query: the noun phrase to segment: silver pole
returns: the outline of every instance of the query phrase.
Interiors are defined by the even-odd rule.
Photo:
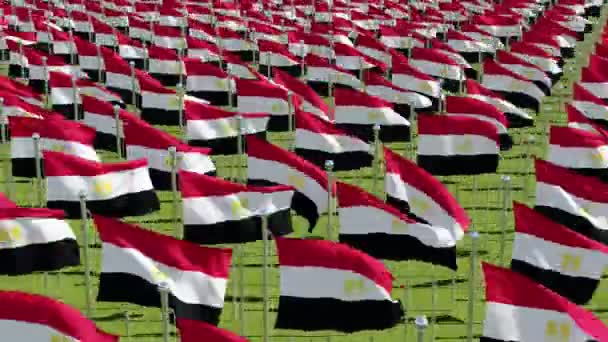
[[[184,88],[181,82],[177,84],[176,89],[178,100],[178,118],[180,131],[182,131],[183,133],[184,127]]]
[[[139,108],[137,102],[137,83],[135,71],[135,63],[132,61],[129,62],[131,73],[131,81],[132,85],[131,86],[132,96],[131,100],[132,104],[135,108]]]
[[[421,315],[416,317],[415,321],[415,325],[417,329],[417,342],[424,342],[424,334],[425,330],[428,326],[428,321],[426,316],[425,315]]]
[[[328,96],[329,100],[330,118],[332,122],[335,121],[335,99],[333,95],[334,79],[333,81],[334,75],[333,73],[329,73],[328,76]]]
[[[378,174],[380,171],[380,139],[379,137],[381,126],[377,123],[373,125],[374,143],[373,174],[372,177],[373,183],[372,192],[374,195],[378,195],[377,189],[378,183]]]
[[[262,283],[263,309],[263,342],[270,342],[269,312],[269,293],[268,289],[269,283],[268,278],[269,256],[268,249],[269,245],[268,236],[269,233],[268,228],[268,217],[266,214],[262,214],[261,218],[262,226],[263,256]]]
[[[43,196],[42,171],[41,165],[42,155],[41,157],[40,135],[37,133],[32,134],[35,163],[36,185],[36,205],[39,207],[43,207]]]
[[[479,233],[476,231],[471,231],[471,250],[470,263],[469,286],[469,294],[468,311],[467,334],[467,341],[472,342],[473,340],[474,311],[475,296],[475,292],[477,260],[477,245],[479,237]]]
[[[103,59],[101,51],[101,46],[98,44],[96,44],[97,56],[98,67],[97,72],[97,80],[98,82],[102,82],[103,74],[102,75],[103,70],[102,69]]]
[[[83,190],[79,193],[80,209],[81,215],[83,254],[83,258],[85,289],[85,312],[87,317],[91,318],[92,314],[91,287],[91,269],[89,257],[89,237],[88,218],[86,204],[86,194]]]
[[[0,97],[0,127],[1,143],[4,144],[7,142],[7,132],[8,118],[4,109],[4,99]]]
[[[504,260],[506,245],[506,237],[508,221],[508,209],[510,205],[511,189],[511,178],[507,175],[502,175],[501,178],[503,191],[502,206],[501,229],[501,239],[499,253],[499,259],[500,265],[505,266],[505,260]]]
[[[236,120],[237,140],[237,154],[236,171],[235,182],[239,182],[243,181],[243,178],[241,172],[242,167],[243,143],[242,128],[243,130],[242,123],[242,116],[240,113],[235,116]]]
[[[175,237],[179,239],[181,236],[181,230],[179,226],[179,207],[178,188],[177,179],[178,165],[178,161],[177,150],[175,146],[170,146],[168,149],[169,156],[171,161],[171,179],[172,201],[172,214],[173,222],[175,229]]]
[[[239,329],[239,333],[241,336],[245,336],[246,329],[245,306],[245,285],[244,262],[245,256],[244,249],[242,244],[238,244],[236,250],[238,257],[238,268],[239,290],[239,322],[240,324]]]
[[[333,160],[326,160],[325,164],[325,168],[327,176],[328,183],[328,187],[327,191],[328,195],[328,207],[327,216],[326,237],[327,240],[332,240],[333,212],[333,195],[332,193],[334,181],[333,176],[333,172],[334,164]]]
[[[80,119],[79,116],[79,106],[80,94],[79,90],[77,86],[77,77],[72,75],[71,79],[73,91],[73,104],[74,120],[77,121]]]
[[[432,266],[431,295],[431,321],[432,323],[430,327],[430,341],[433,342],[435,341],[435,333],[437,322],[437,308],[436,310],[437,302],[437,283],[434,264]]]
[[[121,142],[122,134],[122,122],[120,118],[120,115],[121,107],[117,105],[114,105],[113,109],[114,109],[115,128],[116,142],[116,152],[118,155],[119,159],[123,157],[122,154],[122,140]]]
[[[292,99],[293,94],[290,90],[288,93],[288,131],[289,133],[293,133],[294,127],[294,114],[295,110],[294,105]],[[290,150],[293,151],[295,148],[295,139],[290,146]]]
[[[42,59],[43,67],[43,71],[44,91],[45,99],[44,108],[48,109],[49,107],[50,98],[49,93],[48,74],[47,61],[47,57],[43,55]]]
[[[125,311],[123,314],[125,326],[125,336],[128,342],[129,341],[131,340],[130,331],[130,315],[128,311]]]
[[[160,294],[161,304],[162,329],[163,333],[163,342],[170,342],[170,335],[169,312],[169,284],[165,282],[161,282],[158,286],[158,290]]]
[[[531,190],[531,185],[530,183],[531,177],[528,177],[529,166],[534,158],[533,150],[533,146],[535,142],[535,137],[532,135],[528,135],[526,143],[526,158],[524,161],[526,164],[524,170],[525,174],[524,179],[525,184],[524,185],[525,201],[527,202],[530,197],[532,197]]]

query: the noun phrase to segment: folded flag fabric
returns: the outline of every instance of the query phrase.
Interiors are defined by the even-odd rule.
[[[581,175],[562,167],[537,159],[535,163],[536,175],[536,196],[535,209],[554,221],[559,223],[592,239],[608,245],[608,185],[595,177]]]
[[[380,259],[397,260],[417,260],[445,266],[452,269],[457,270],[455,241],[448,229],[419,222],[360,188],[346,183],[337,182],[337,194],[339,206],[338,210],[340,226],[340,241]]]
[[[402,321],[404,313],[400,302],[391,299],[392,276],[386,267],[379,261],[344,244],[321,240],[308,240],[288,238],[276,238],[279,259],[280,281],[280,294],[277,319],[275,327],[281,329],[291,329],[308,331],[323,330],[334,330],[348,333],[365,330],[378,330],[391,328]]]
[[[466,90],[466,96],[486,102],[496,107],[500,111],[504,113],[507,118],[509,128],[517,128],[533,126],[534,124],[534,119],[525,111],[519,108],[510,102],[506,100],[499,94],[485,87],[473,80],[469,79],[465,80]]]
[[[219,328],[213,325],[200,321],[185,319],[178,319],[176,323],[179,333],[181,342],[195,342],[202,341],[225,342],[246,342],[249,341],[245,338],[235,334],[228,330]]]
[[[548,148],[547,161],[556,165],[576,171],[586,175],[598,176],[604,179],[608,179],[608,138],[599,132],[593,132],[577,128],[558,126],[551,126],[549,133],[549,144]]]
[[[149,307],[160,307],[161,303],[159,291],[159,286],[167,286],[169,291],[169,305],[175,311],[175,317],[207,322],[214,325],[218,325],[223,306],[231,259],[230,249],[209,248],[183,241],[110,218],[94,215],[94,221],[102,243],[102,261],[97,300],[109,302],[127,302]]]
[[[75,236],[67,222],[63,220],[65,214],[61,211],[42,208],[30,208],[4,207],[0,210],[0,257],[4,261],[0,266],[0,274],[11,275],[29,274],[38,271],[51,271],[70,266],[76,266],[80,264],[79,249]]]
[[[563,341],[598,342],[608,340],[608,328],[596,317],[591,313],[564,298],[531,279],[525,276],[507,269],[485,263],[482,264],[486,287],[486,311],[482,335],[479,342],[518,341]]]
[[[203,244],[239,243],[261,240],[262,234],[261,215],[267,216],[268,222],[268,228],[273,235],[279,236],[288,234],[292,232],[291,215],[290,211],[294,188],[286,186],[257,187],[234,183],[215,177],[181,171],[179,177],[182,199],[182,203],[184,227],[184,240]]]
[[[3,332],[3,338],[13,341],[71,341],[104,342],[117,342],[119,337],[102,331],[91,321],[74,308],[49,297],[17,291],[0,291],[0,326]]]
[[[137,216],[144,215],[160,209],[160,203],[152,185],[149,174],[147,161],[143,159],[132,161],[113,163],[102,163],[88,160],[58,152],[47,151],[43,153],[45,174],[47,183],[47,204],[48,208],[65,210],[67,218],[81,218],[80,201],[80,195],[82,191],[86,196],[86,207],[93,213],[101,214],[114,217]]]
[[[592,297],[608,264],[608,247],[550,220],[541,214],[519,203],[513,203],[515,223],[515,234],[511,265],[512,270],[525,275],[562,296],[577,304],[586,304]]]

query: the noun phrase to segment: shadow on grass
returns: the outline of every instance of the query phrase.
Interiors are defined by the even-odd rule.
[[[264,300],[260,297],[254,296],[245,296],[244,299],[245,302],[250,303],[262,303],[263,301]],[[235,298],[234,297],[230,295],[226,295],[224,300],[226,303],[233,302],[231,301]],[[240,297],[236,297],[237,300],[240,300]]]
[[[490,230],[479,230],[477,231],[481,234],[488,235],[499,235],[503,234],[502,231]],[[506,235],[510,235],[514,234],[514,230],[510,229],[506,231]]]
[[[124,320],[125,316],[123,311],[119,313],[114,313],[109,315],[101,316],[97,316],[93,317],[93,321],[104,322],[111,321]],[[144,315],[140,313],[133,312],[129,312],[129,319],[131,320],[144,317]]]
[[[456,255],[458,257],[470,257],[471,253],[471,251],[467,250],[457,250]],[[477,252],[477,256],[484,256],[489,254],[490,253],[486,250],[478,250]]]
[[[443,337],[439,336],[434,338],[436,339],[434,340],[467,340],[468,337],[466,336],[455,336],[457,337],[451,336],[447,336]],[[474,340],[477,340],[481,338],[483,336],[480,334],[474,334],[473,337]]]
[[[417,284],[411,286],[411,288],[431,288],[433,284],[433,282],[428,281],[430,282],[426,282]],[[437,280],[436,283],[438,287],[451,285],[452,283],[452,279],[440,279],[442,280]],[[456,278],[454,283],[458,284],[467,283],[467,280],[464,278]]]
[[[172,223],[174,222],[173,218],[156,218],[152,219],[146,219],[129,222],[127,223],[137,224],[141,224],[139,225],[146,224],[163,224]]]
[[[439,324],[463,324],[466,322],[462,319],[451,315],[442,314],[440,315],[435,316],[435,321]],[[414,324],[415,322],[415,317],[412,317],[408,316],[407,319],[408,323]],[[430,322],[433,316],[427,316]]]
[[[159,338],[163,336],[162,333],[136,333],[138,334],[134,334],[130,335],[130,337],[135,338],[150,338],[155,337]],[[177,336],[177,334],[171,331],[170,336],[175,337]]]

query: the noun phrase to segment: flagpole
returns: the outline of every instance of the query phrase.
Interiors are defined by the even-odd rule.
[[[73,75],[72,74],[71,81],[73,92],[73,104],[74,120],[77,121],[79,120],[79,112],[78,108],[79,96],[79,90],[77,86],[77,76]],[[51,100],[52,101],[52,97]]]
[[[123,156],[122,155],[122,144],[121,140],[122,130],[122,123],[120,119],[120,111],[121,109],[119,105],[114,105],[113,109],[114,111],[115,128],[116,140],[116,152],[120,160]]]
[[[178,169],[177,150],[175,146],[169,146],[168,151],[171,163],[171,179],[172,201],[172,216],[173,222],[175,229],[175,237],[179,239],[181,236],[181,231],[179,223],[179,212],[178,214],[179,206],[178,192],[177,175]]]
[[[132,104],[136,109],[137,113],[139,106],[138,108],[136,93],[137,89],[135,69],[135,66],[133,60],[129,62],[131,73],[131,86],[132,96],[131,100]]]
[[[11,158],[6,158],[4,162],[5,177],[6,187],[6,192],[9,199],[13,201],[13,186],[12,165]],[[8,118],[4,110],[4,99],[0,97],[0,122],[2,126],[0,127],[1,131],[2,145],[8,142],[7,140]]]
[[[128,311],[125,311],[123,314],[124,321],[125,325],[125,336],[127,340],[127,341],[131,341],[130,330],[130,315]]]
[[[239,318],[239,332],[241,336],[245,336],[245,310],[244,306],[245,304],[245,290],[244,259],[244,248],[242,244],[238,244],[235,246],[235,250],[237,257],[238,291],[239,302],[238,306]],[[242,124],[242,116],[239,112],[236,116],[237,136],[237,165],[236,182],[244,182],[244,180],[241,176],[241,172],[243,149]],[[233,297],[233,303],[236,307],[236,291]],[[229,94],[231,99],[231,94]]]
[[[158,290],[160,294],[162,323],[163,339],[164,342],[170,342],[170,334],[169,311],[169,291],[170,291],[168,283],[164,281],[158,284]]]
[[[511,192],[511,178],[507,175],[501,176],[503,194],[502,203],[501,231],[501,239],[499,251],[499,262],[501,266],[505,267],[505,261],[504,259],[506,247],[506,239],[508,220],[508,210],[510,202]]]
[[[294,114],[295,110],[294,105],[292,99],[293,93],[290,91],[288,91],[288,131],[290,134],[293,133],[294,129],[294,123],[293,125],[294,119]],[[295,138],[291,145],[290,146],[290,151],[294,152]]]
[[[98,77],[97,82],[102,82],[102,65],[103,59],[100,45],[97,44],[96,46],[97,56],[97,79]]]
[[[327,191],[328,195],[328,217],[326,229],[327,240],[332,240],[333,213],[333,195],[332,193],[334,181],[333,178],[333,172],[334,164],[333,160],[325,160],[325,168],[327,176],[328,183],[328,187]]]
[[[432,279],[431,280],[431,320],[432,324],[430,326],[430,341],[433,342],[435,341],[435,332],[437,321],[437,312],[436,308],[437,304],[437,282],[435,269],[435,265],[433,263],[431,266]]]
[[[42,192],[43,189],[42,180],[41,155],[40,136],[37,132],[32,135],[33,142],[33,146],[35,158],[35,163],[36,185],[36,205],[41,208],[43,207],[43,196]]]
[[[428,326],[428,321],[426,316],[425,315],[421,315],[416,317],[415,321],[415,325],[417,329],[417,342],[425,342],[424,334],[425,330]]]
[[[48,57],[44,56],[42,57],[43,69],[44,93],[45,97],[44,108],[48,109],[50,105],[50,97],[49,90],[48,77],[47,58]]]
[[[528,176],[529,166],[534,158],[532,151],[532,147],[535,142],[535,136],[530,135],[525,139],[526,145],[525,156],[523,162],[524,162],[523,173],[524,171],[523,179],[524,185],[523,183],[524,193],[524,199],[526,203],[531,196],[530,191],[531,193],[531,186],[530,181]]]
[[[23,45],[21,41],[19,41],[18,44],[19,52],[20,56],[19,60],[19,64],[21,68],[21,76],[22,82],[28,83],[28,80],[26,79],[25,68],[26,68],[23,61],[24,57],[23,52]]]
[[[79,193],[80,210],[82,230],[83,258],[84,273],[85,291],[85,313],[88,318],[91,318],[92,314],[91,293],[91,270],[89,256],[88,216],[87,212],[86,203],[86,194],[84,190]]]
[[[181,82],[177,84],[176,89],[178,100],[178,118],[180,131],[183,132],[184,130],[184,90],[185,90],[183,85]]]
[[[270,342],[269,323],[269,295],[268,288],[269,284],[268,277],[268,270],[269,264],[268,260],[269,256],[268,249],[269,245],[268,240],[268,217],[266,213],[262,213],[261,218],[261,224],[263,247],[263,255],[262,282],[263,310],[263,342]]]
[[[468,316],[467,329],[467,342],[472,342],[473,340],[474,311],[476,274],[477,262],[477,245],[479,237],[479,233],[476,231],[471,231],[470,235],[471,237],[471,251],[470,262],[469,285],[469,292],[468,296],[469,298],[467,316]]]
[[[379,157],[380,151],[380,140],[379,136],[381,127],[377,122],[373,127],[374,142],[374,146],[373,171],[372,178],[373,182],[372,193],[377,196],[378,195],[377,186],[378,174],[380,171],[380,161]]]

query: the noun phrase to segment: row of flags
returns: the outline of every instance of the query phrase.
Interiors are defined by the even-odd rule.
[[[508,129],[531,126],[535,120],[522,109],[536,110],[561,76],[563,64],[591,24],[583,15],[597,14],[600,3],[568,0],[552,5],[529,2],[492,4],[470,1],[448,3],[348,2],[241,3],[88,1],[72,0],[60,4],[34,1],[2,6],[5,17],[0,50],[9,50],[9,75],[27,79],[28,86],[7,78],[0,78],[1,113],[9,118],[12,169],[18,177],[34,177],[37,159],[47,184],[47,208],[21,209],[5,199],[0,214],[1,251],[17,262],[4,273],[15,275],[79,265],[78,244],[64,218],[80,218],[82,194],[103,244],[98,301],[125,302],[160,308],[159,285],[166,287],[182,340],[241,341],[245,339],[215,327],[220,321],[231,262],[231,250],[199,244],[243,243],[262,239],[262,214],[277,246],[281,284],[276,329],[359,331],[387,329],[403,321],[404,309],[392,297],[393,277],[380,260],[418,260],[456,269],[456,245],[471,224],[466,212],[435,176],[489,173],[497,171],[500,151],[512,148]],[[482,341],[537,341],[546,338],[581,341],[608,340],[608,328],[580,306],[592,298],[607,261],[600,179],[604,134],[600,125],[606,96],[602,93],[602,40],[574,90],[574,99],[568,107],[569,127],[551,129],[549,161],[536,160],[537,202],[533,209],[514,203],[516,233],[510,270],[484,264],[487,304]],[[16,292],[0,292],[2,319],[17,339],[34,324],[44,323],[43,339],[65,336],[86,341],[116,341],[67,306],[47,298]],[[172,190],[174,174],[182,197],[183,239],[174,238],[117,220],[122,217],[144,215],[161,208],[155,190]],[[380,160],[384,158],[386,201],[354,185],[331,180],[324,168],[331,159],[336,171],[358,170]],[[339,242],[284,237],[293,231],[291,210],[307,219],[311,231],[323,214],[331,213],[333,197],[337,202]],[[218,178],[210,154],[246,154],[247,185]],[[414,110],[417,115],[418,147],[415,164],[379,143],[410,142]],[[268,131],[294,131],[294,145],[285,150],[267,141]],[[184,125],[185,142],[151,125]],[[102,163],[96,149],[116,151],[128,161]],[[9,308],[16,305],[36,312],[37,318]],[[136,106],[139,116],[124,109],[127,103]],[[468,63],[482,64],[480,76]],[[461,95],[444,96],[442,88]],[[585,149],[592,151],[587,159],[580,157]],[[228,104],[237,112],[215,107]],[[41,91],[48,95],[47,111]]]

